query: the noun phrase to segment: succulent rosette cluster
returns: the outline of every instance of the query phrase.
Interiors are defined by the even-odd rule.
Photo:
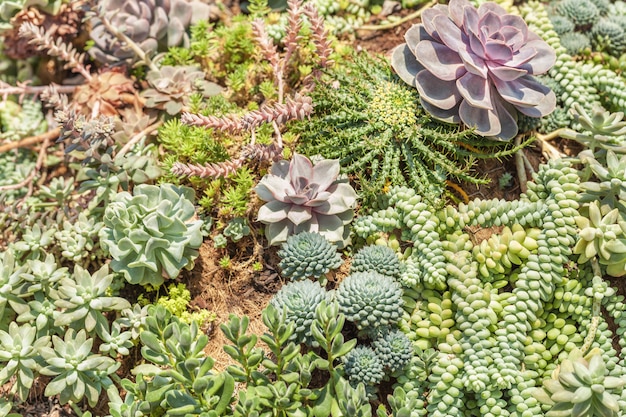
[[[273,165],[269,174],[263,177],[255,189],[260,199],[268,202],[259,209],[258,220],[267,225],[265,233],[271,245],[282,243],[291,235],[302,232],[317,232],[341,248],[348,244],[350,230],[347,226],[353,218],[357,195],[351,185],[346,181],[339,179],[340,164],[338,160],[322,160],[314,165],[307,157],[295,153],[291,161],[282,160]]]
[[[511,140],[518,133],[517,120],[518,112],[531,117],[542,117],[552,112],[556,104],[555,94],[547,87],[538,82],[533,76],[545,73],[552,67],[556,58],[555,51],[537,35],[530,31],[521,17],[505,13],[503,8],[492,2],[484,3],[477,9],[466,0],[451,0],[448,6],[438,5],[422,13],[422,23],[412,26],[405,35],[406,42],[395,48],[392,57],[392,67],[404,81],[418,89],[423,108],[438,119],[453,123],[462,123],[475,129],[478,134],[500,140]]]

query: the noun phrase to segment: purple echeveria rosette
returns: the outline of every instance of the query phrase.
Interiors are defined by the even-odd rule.
[[[537,35],[530,31],[521,17],[509,14],[500,6],[491,2],[482,4],[477,10],[466,0],[450,0],[449,6],[439,5],[422,12],[422,23],[412,26],[405,35],[406,42],[395,48],[392,57],[392,67],[405,82],[417,88],[424,108],[436,118],[453,123],[463,122],[466,126],[475,127],[477,133],[500,140],[510,140],[518,134],[517,111],[531,117],[542,117],[552,112],[556,104],[556,97],[550,89],[536,81],[533,76],[545,73],[552,67],[556,58],[555,51]]]

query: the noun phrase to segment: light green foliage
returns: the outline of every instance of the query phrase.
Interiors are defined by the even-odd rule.
[[[23,182],[35,168],[37,156],[35,152],[28,150],[19,149],[15,152],[6,152],[0,153],[0,186],[7,186],[19,184]],[[26,186],[20,188],[8,190],[0,191],[0,200],[5,204],[9,204],[14,202],[21,197],[27,192],[28,187]]]
[[[347,320],[354,322],[358,329],[366,334],[375,335],[379,332],[387,330],[402,317],[402,290],[399,283],[389,276],[372,271],[366,272],[355,272],[343,279],[335,293],[335,297],[340,307],[340,311],[345,315]]]
[[[388,246],[374,245],[368,245],[358,250],[353,257],[350,267],[350,272],[359,272],[372,271],[395,278],[399,278],[401,271],[401,263],[395,251]]]
[[[304,279],[306,280],[291,282],[286,284],[270,299],[270,304],[283,313],[285,324],[293,324],[294,328],[290,336],[290,340],[299,344],[303,343],[312,346],[318,346],[311,331],[311,326],[315,317],[315,312],[319,305],[325,300],[330,299],[325,290],[319,283]]]
[[[591,111],[587,111],[583,106],[578,103],[573,103],[571,112],[575,120],[582,127],[577,131],[567,129],[563,131],[562,136],[566,138],[575,140],[588,148],[595,157],[599,158],[605,155],[605,151],[610,149],[617,153],[621,154],[626,153],[626,120],[623,120],[624,116],[624,112],[618,112],[612,113],[607,111],[600,107],[594,107]]]
[[[130,303],[123,298],[107,296],[107,292],[113,281],[114,275],[109,273],[107,264],[92,274],[76,264],[72,276],[61,278],[57,289],[58,295],[55,305],[65,310],[55,319],[54,326],[66,326],[76,329],[84,329],[91,333],[95,330],[99,331],[108,328],[107,320],[103,313],[107,311],[120,311],[130,307]]]
[[[132,195],[127,192],[118,193],[114,199],[106,208],[104,214],[104,225],[99,234],[103,248],[109,252],[113,258],[110,266],[114,271],[123,273],[127,281],[136,284],[160,285],[166,279],[176,278],[182,268],[192,263],[202,242],[201,226],[203,221],[193,219],[195,212],[193,204],[193,190],[168,184],[156,186],[142,184],[135,187]]]
[[[197,311],[189,311],[189,304],[191,300],[191,293],[183,283],[174,284],[173,283],[167,286],[167,294],[158,298],[155,304],[163,306],[170,311],[173,315],[177,317],[184,323],[191,324],[192,320],[202,327],[215,319],[215,314],[205,309],[201,309]]]
[[[30,7],[35,7],[40,10],[52,14],[56,14],[63,1],[61,0],[5,0],[0,5],[0,29],[4,30],[13,28],[9,22],[12,17],[17,13]]]
[[[278,255],[281,259],[279,266],[283,275],[294,280],[299,280],[311,277],[318,280],[331,270],[338,268],[343,262],[337,250],[337,246],[331,243],[318,233],[310,232],[302,232],[297,234],[290,236],[278,252]]]
[[[110,412],[113,417],[131,417],[156,415],[166,411],[169,416],[186,414],[216,416],[225,415],[234,392],[234,381],[232,376],[225,372],[212,371],[214,360],[206,356],[203,351],[209,340],[207,336],[201,332],[195,322],[188,324],[184,323],[162,306],[149,306],[145,326],[140,336],[143,345],[141,351],[146,363],[135,366],[133,373],[137,375],[135,382],[125,379],[120,383],[127,393],[123,402],[119,397],[110,399]]]
[[[40,349],[50,345],[50,336],[37,337],[37,329],[29,324],[24,324],[20,326],[15,322],[11,322],[8,331],[0,330],[0,363],[4,364],[0,372],[0,385],[6,384],[14,375],[17,378],[11,389],[11,393],[16,394],[21,401],[26,401],[28,397],[28,393],[33,383],[35,374],[34,371],[38,371],[41,366]]]
[[[560,40],[561,44],[568,54],[573,56],[581,54],[586,50],[591,47],[591,42],[588,36],[582,33],[576,32],[570,32],[561,36]]]
[[[577,262],[584,263],[597,257],[601,265],[606,265],[606,273],[613,276],[622,276],[626,274],[626,222],[617,207],[611,210],[609,206],[602,206],[597,202],[592,202],[586,206],[587,214],[576,217],[576,222],[581,234],[572,252],[580,255]]]
[[[626,215],[626,204],[624,203],[626,199],[626,153],[618,156],[611,150],[607,150],[605,156],[598,159],[594,158],[590,150],[579,153],[579,157],[593,174],[596,181],[588,181],[581,184],[581,186],[585,191],[585,197],[580,201],[594,201],[598,200],[601,206],[606,206],[619,209],[623,216]]]
[[[104,225],[102,222],[98,221],[96,216],[89,216],[82,212],[72,221],[67,220],[63,222],[63,228],[54,233],[56,250],[60,250],[61,257],[74,263],[81,264],[89,263],[95,259],[104,257],[98,241],[98,234]]]
[[[446,179],[459,179],[476,183],[482,180],[467,173],[473,159],[457,145],[461,143],[480,144],[470,130],[461,131],[458,127],[435,122],[420,108],[417,91],[396,78],[388,64],[383,60],[364,53],[349,56],[350,61],[329,73],[328,78],[318,84],[312,95],[315,105],[315,114],[309,120],[292,124],[292,128],[300,134],[299,148],[308,155],[320,154],[327,158],[339,158],[344,173],[357,177],[365,201],[391,185],[408,185],[430,199],[437,199],[443,191]],[[498,154],[501,150],[490,153]]]
[[[251,170],[247,167],[242,167],[233,175],[225,181],[224,186],[219,196],[218,200],[213,203],[219,202],[219,214],[229,216],[245,216],[248,210],[250,202],[250,197],[253,189],[256,183],[256,179]]]
[[[594,45],[595,50],[602,51],[606,51],[610,54],[619,57],[622,53],[626,51],[626,30],[624,27],[625,18],[607,17],[609,18],[600,18],[594,25],[591,32],[591,39]]]
[[[566,17],[561,15],[555,14],[557,15],[550,15],[550,21],[553,27],[553,30],[560,36],[565,34],[574,30],[575,26],[573,22]]]
[[[90,353],[94,340],[88,337],[84,329],[77,332],[73,329],[68,329],[63,339],[55,335],[52,336],[52,347],[40,347],[41,358],[46,362],[45,367],[40,370],[41,374],[54,377],[46,387],[44,395],[49,396],[60,394],[60,403],[77,402],[86,398],[91,407],[95,406],[98,401],[101,391],[110,387],[113,383],[109,376],[117,370],[121,364],[110,358]]]
[[[356,387],[360,382],[367,387],[374,387],[380,383],[384,377],[384,373],[383,369],[384,363],[373,349],[366,346],[357,346],[346,355],[343,359],[344,366],[347,377],[353,387]]]
[[[16,141],[31,136],[43,133],[47,130],[47,124],[44,118],[41,102],[29,100],[25,100],[21,105],[9,100],[0,102],[0,138],[5,140]]]
[[[580,351],[573,351],[568,358],[561,363],[560,368],[554,373],[552,378],[543,382],[543,389],[534,390],[533,395],[544,404],[551,406],[549,410],[545,415],[549,417],[564,416],[604,416],[611,417],[621,415],[621,411],[618,402],[623,386],[626,385],[626,376],[616,377],[608,376],[602,353],[598,348],[583,356]]]

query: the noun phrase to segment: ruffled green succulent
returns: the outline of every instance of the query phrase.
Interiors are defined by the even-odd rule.
[[[265,234],[271,245],[278,244],[286,241],[289,236],[305,231],[318,233],[341,248],[349,244],[350,230],[348,226],[354,215],[357,197],[356,192],[348,182],[339,178],[340,165],[338,160],[325,159],[314,164],[305,156],[295,153],[291,161],[281,160],[273,165],[269,174],[265,175],[255,189],[260,199],[268,202],[259,209],[258,220],[266,225]]]
[[[354,322],[358,329],[368,334],[376,334],[387,329],[399,320],[403,312],[402,308],[403,302],[402,297],[403,293],[400,284],[391,277],[377,272],[370,271],[352,273],[343,280],[336,291],[335,297],[339,304],[341,312],[345,315],[347,320]]]
[[[278,252],[278,256],[282,259],[279,264],[283,275],[294,280],[298,280],[308,278],[319,278],[323,276],[331,270],[339,267],[342,263],[342,259],[337,251],[337,247],[318,233],[310,232],[302,232],[289,237]]]
[[[599,19],[594,25],[591,32],[591,39],[596,50],[606,51],[610,54],[619,57],[626,49],[626,29],[621,21],[611,17]]]
[[[384,377],[383,362],[372,348],[365,346],[357,346],[349,352],[343,357],[344,369],[350,383],[355,388],[360,382],[367,386],[374,386],[380,383]]]
[[[560,41],[561,45],[566,49],[567,54],[574,56],[582,54],[587,49],[591,48],[591,41],[588,36],[582,33],[578,32],[569,32],[562,35]]]
[[[566,17],[561,15],[550,15],[550,21],[553,27],[553,30],[560,36],[573,31],[575,27],[574,23]]]
[[[553,407],[546,413],[546,417],[562,417],[566,416],[579,417],[591,417],[595,416],[616,417],[621,415],[618,401],[623,387],[626,383],[626,377],[606,376],[607,371],[601,351],[596,348],[591,351],[584,358],[578,349],[571,352],[569,358],[563,361],[560,366],[553,374],[551,379],[544,381],[543,388],[538,388],[533,392],[533,396],[542,403]]]
[[[296,343],[303,343],[313,347],[318,345],[313,336],[311,330],[311,325],[315,318],[315,312],[319,304],[328,298],[326,290],[317,282],[306,280],[291,282],[282,287],[271,299],[270,303],[278,309],[285,311],[285,323],[295,323],[295,331],[289,338]]]
[[[362,248],[354,255],[351,266],[351,272],[359,272],[374,271],[391,277],[398,278],[401,272],[401,264],[395,251],[388,246],[376,245],[370,245]]]
[[[580,231],[578,241],[573,249],[573,254],[580,254],[578,262],[583,264],[596,256],[601,264],[606,265],[607,274],[618,277],[626,274],[626,222],[617,208],[611,209],[607,206],[600,206],[600,202],[594,201],[587,205],[588,214],[575,217],[576,223]]]
[[[177,277],[181,269],[190,265],[198,254],[197,250],[202,243],[202,220],[194,220],[195,212],[193,202],[194,192],[190,188],[164,184],[158,186],[142,184],[135,187],[132,195],[127,192],[118,193],[104,210],[104,225],[99,234],[102,247],[112,255],[111,268],[117,272],[122,272],[128,282],[135,284],[159,286],[164,280]]]
[[[191,93],[195,91],[199,93],[206,98],[218,94],[222,91],[222,87],[212,82],[205,80],[205,74],[199,67],[193,66],[163,66],[157,71],[150,71],[146,76],[146,80],[150,86],[141,93],[142,97],[146,99],[146,107],[164,110],[170,115],[175,115],[181,112],[190,102]]]
[[[377,355],[382,359],[385,368],[390,373],[402,370],[410,361],[413,356],[413,349],[411,340],[402,331],[395,329],[382,335],[371,344]]]

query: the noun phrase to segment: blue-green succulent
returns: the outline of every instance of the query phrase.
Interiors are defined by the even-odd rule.
[[[311,332],[311,325],[315,318],[315,312],[319,304],[323,301],[328,299],[328,295],[325,289],[317,282],[306,280],[291,282],[282,287],[271,299],[270,303],[280,311],[284,311],[285,315],[285,323],[295,323],[295,330],[289,339],[297,343],[304,343],[311,346],[318,346]]]
[[[372,342],[372,347],[376,353],[382,360],[385,368],[390,373],[402,370],[409,362],[413,356],[413,349],[411,340],[402,331],[395,329],[380,335],[377,339]]]
[[[398,321],[402,315],[403,295],[401,285],[391,277],[373,271],[352,273],[343,280],[336,291],[335,296],[339,304],[341,312],[345,315],[347,320],[354,322],[357,328],[361,331],[368,334],[375,334],[380,331],[386,330],[390,326]]]
[[[157,286],[163,283],[164,279],[171,279],[178,276],[182,268],[191,265],[198,253],[198,249],[202,243],[202,221],[195,219],[195,209],[193,203],[193,190],[186,187],[179,187],[169,184],[162,184],[158,186],[142,184],[135,187],[132,194],[125,192],[118,193],[110,204],[106,207],[103,220],[105,225],[100,231],[101,246],[112,255],[111,267],[114,271],[123,273],[128,282],[143,285],[148,284]]]
[[[373,349],[367,346],[358,346],[346,354],[343,359],[345,372],[351,385],[356,387],[360,382],[367,386],[374,386],[380,383],[384,376],[383,362]]]
[[[292,279],[297,280],[304,279],[309,277],[318,278],[322,276],[331,270],[337,268],[341,265],[342,261],[335,245],[331,243],[323,236],[318,233],[312,232],[302,232],[289,237],[286,242],[282,244],[282,248],[278,251],[278,255],[281,259],[279,265],[283,275]]]
[[[400,277],[401,269],[401,264],[395,251],[388,246],[376,245],[371,245],[362,248],[354,255],[351,266],[351,272],[357,272],[374,271],[384,275],[390,276],[396,278]]]

